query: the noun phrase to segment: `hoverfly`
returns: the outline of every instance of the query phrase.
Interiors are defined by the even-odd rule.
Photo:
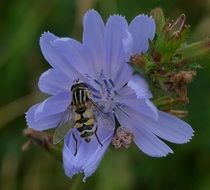
[[[96,111],[98,115],[98,116],[102,117],[105,116],[107,120],[107,114],[102,111],[96,103],[91,100],[90,95],[91,97],[90,91],[88,87],[85,83],[78,80],[72,85],[71,89],[72,95],[72,101],[70,105],[65,112],[55,131],[53,138],[53,144],[57,144],[58,143],[62,140],[69,131],[75,127],[78,131],[81,138],[85,140],[86,143],[90,142],[94,134],[100,146],[103,146],[97,134],[98,125],[94,126],[95,123],[97,123],[96,116]],[[72,130],[72,135],[76,143],[76,150],[74,156],[77,154],[77,144],[78,142]],[[109,117],[108,118],[109,120],[113,120]]]

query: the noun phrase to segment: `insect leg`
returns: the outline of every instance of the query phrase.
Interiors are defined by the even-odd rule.
[[[74,156],[76,156],[78,147],[78,141],[73,132],[72,130],[72,134],[75,141],[76,146],[76,150],[75,151]]]
[[[97,134],[98,126],[97,124],[95,132],[95,137],[96,135],[97,140],[101,146],[102,148],[103,145],[99,139]]]

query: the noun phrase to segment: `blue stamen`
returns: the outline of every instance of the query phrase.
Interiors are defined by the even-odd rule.
[[[99,93],[101,92],[90,85],[88,84],[87,84],[88,87],[92,92]]]
[[[114,83],[111,78],[110,80],[109,78],[109,81],[113,88],[114,87],[115,87]]]
[[[100,86],[102,85],[98,80],[94,79],[94,82]]]
[[[107,90],[110,89],[106,80],[104,78],[103,81],[106,86]]]
[[[94,98],[101,99],[101,96],[100,96],[93,94],[93,96]]]

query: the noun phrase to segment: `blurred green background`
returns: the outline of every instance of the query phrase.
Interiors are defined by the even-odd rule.
[[[205,68],[200,70],[196,79],[190,86],[189,95],[191,101],[188,107],[189,115],[186,119],[193,127],[195,131],[195,136],[191,142],[185,145],[174,145],[170,144],[175,153],[165,158],[158,159],[149,157],[140,152],[134,144],[129,150],[118,150],[111,148],[108,151],[98,169],[84,184],[82,181],[82,176],[78,176],[71,179],[67,178],[64,173],[62,164],[38,146],[33,145],[25,152],[21,152],[21,147],[27,139],[22,136],[22,131],[26,126],[24,116],[24,112],[34,103],[43,100],[44,95],[39,92],[37,86],[39,75],[49,67],[42,55],[39,46],[39,38],[42,33],[49,30],[59,36],[70,36],[79,40],[81,39],[82,31],[82,19],[84,12],[88,9],[93,8],[97,9],[106,21],[109,14],[118,13],[124,15],[129,21],[136,15],[143,12],[148,14],[151,9],[161,5],[168,17],[174,18],[184,12],[187,16],[188,23],[192,26],[188,37],[189,41],[193,41],[200,40],[207,36],[210,36],[210,0],[176,0],[172,1],[156,0],[48,0],[1,0],[0,3],[0,190],[52,190],[56,189],[69,190],[83,190],[87,189],[98,190],[155,190],[210,190],[210,58],[196,60]]]

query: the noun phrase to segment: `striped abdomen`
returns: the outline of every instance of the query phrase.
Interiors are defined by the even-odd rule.
[[[76,114],[76,121],[75,121],[77,129],[80,134],[81,138],[83,138],[86,142],[90,142],[92,137],[95,132],[94,124],[94,120],[91,116],[90,118],[90,114],[86,113],[89,111],[87,109],[87,111],[81,114]]]

